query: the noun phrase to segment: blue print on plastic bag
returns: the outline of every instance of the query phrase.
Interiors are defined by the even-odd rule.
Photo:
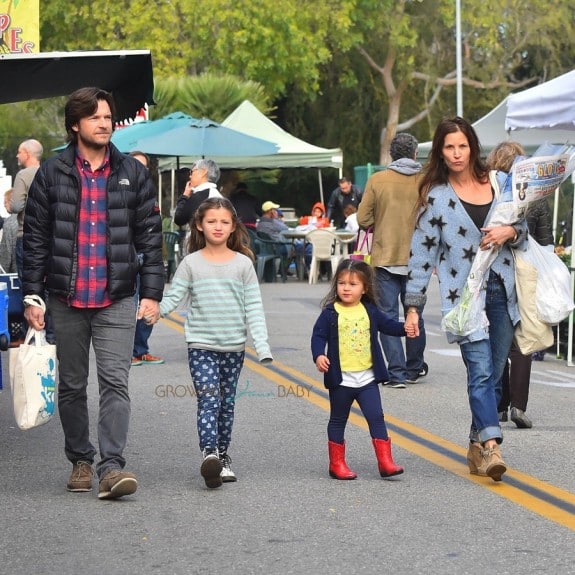
[[[44,399],[45,405],[43,410],[40,416],[48,418],[55,414],[55,395],[56,391],[55,372],[55,360],[50,357],[48,364],[48,371],[46,374],[38,373],[41,379],[42,387],[43,388],[42,395]]]

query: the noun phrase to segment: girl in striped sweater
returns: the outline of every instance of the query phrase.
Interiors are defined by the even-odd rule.
[[[188,255],[183,259],[175,273],[170,289],[161,302],[160,310],[162,316],[170,314],[184,298],[189,301],[185,325],[185,336],[188,347],[188,362],[197,398],[197,428],[203,457],[201,473],[208,488],[220,487],[223,482],[232,482],[237,480],[230,466],[231,460],[228,454],[233,424],[236,389],[244,359],[248,327],[260,362],[267,363],[272,361],[260,289],[253,263],[253,255],[249,249],[249,238],[230,201],[224,198],[215,197],[206,200],[200,205],[190,226],[191,232]]]

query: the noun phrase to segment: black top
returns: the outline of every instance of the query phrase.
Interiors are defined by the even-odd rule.
[[[183,194],[178,199],[174,215],[174,223],[179,226],[184,226],[190,223],[194,216],[196,211],[203,201],[209,198],[210,189],[205,189],[191,194],[191,196],[187,197]]]
[[[262,216],[262,212],[260,202],[253,196],[243,189],[232,194],[229,198],[236,211],[239,218],[244,224],[255,225],[258,219]]]

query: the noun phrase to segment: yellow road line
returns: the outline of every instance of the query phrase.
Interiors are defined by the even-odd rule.
[[[506,481],[495,483],[491,479],[469,474],[467,465],[441,452],[446,451],[458,455],[465,461],[466,449],[409,423],[386,414],[386,421],[398,430],[393,437],[394,444],[464,479],[471,481],[484,488],[550,520],[575,531],[575,513],[569,509],[575,507],[575,495],[567,491],[544,482],[532,476],[510,468],[505,475]],[[278,386],[285,388],[300,384],[316,392],[306,394],[304,398],[324,411],[329,412],[330,407],[323,384],[289,366],[276,361],[269,367],[259,363],[254,349],[246,348],[245,366]],[[367,421],[357,413],[352,412],[349,419],[351,423],[363,429],[368,430]],[[182,322],[172,317],[161,320],[177,331],[183,332]],[[287,377],[278,372],[286,373]],[[409,438],[416,437],[419,441]]]

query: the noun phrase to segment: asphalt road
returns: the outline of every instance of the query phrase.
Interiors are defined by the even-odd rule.
[[[13,575],[38,573],[81,574],[375,574],[575,574],[575,425],[573,416],[575,369],[548,354],[544,362],[534,363],[528,413],[535,423],[532,430],[519,430],[511,423],[504,424],[503,454],[510,469],[500,484],[470,475],[464,462],[469,420],[464,371],[457,347],[449,346],[439,327],[437,287],[433,282],[426,317],[428,333],[426,356],[430,375],[406,389],[381,389],[396,461],[405,467],[405,474],[389,481],[380,479],[367,428],[357,411],[352,416],[347,430],[348,462],[360,478],[347,482],[331,480],[327,472],[326,426],[328,415],[325,391],[309,355],[309,337],[327,284],[310,285],[289,279],[288,283],[262,284],[274,362],[269,368],[258,365],[250,348],[238,391],[233,443],[230,452],[239,481],[208,491],[199,473],[200,456],[195,425],[195,405],[179,314],[154,328],[151,351],[166,358],[165,365],[144,365],[131,369],[132,419],[126,467],[138,475],[138,493],[117,501],[98,501],[97,493],[71,494],[64,489],[71,468],[63,454],[63,436],[57,418],[42,427],[22,433],[14,425],[8,381],[7,353],[2,353],[5,390],[0,395],[0,574]],[[94,441],[97,415],[97,387],[94,372],[91,377],[90,398]]]

